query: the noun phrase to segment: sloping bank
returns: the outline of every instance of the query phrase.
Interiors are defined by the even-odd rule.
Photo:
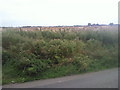
[[[7,30],[3,30],[2,35],[2,44],[3,48],[2,51],[2,55],[3,73],[2,71],[3,77],[3,84],[5,84],[23,82],[34,80],[52,78],[64,76],[69,75],[82,73],[100,70],[110,68],[117,67],[118,56],[118,43],[117,38],[118,40],[117,33],[118,35],[117,30],[111,30],[93,31],[89,31],[69,32],[61,32],[37,31],[31,32],[33,31],[27,31]]]

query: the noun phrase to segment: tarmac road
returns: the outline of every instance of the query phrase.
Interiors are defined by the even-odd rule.
[[[3,88],[118,88],[118,68],[113,68],[115,69],[110,69],[97,72],[93,72],[84,74],[77,75],[67,76],[59,78],[52,79],[40,80],[34,81],[18,84],[14,84],[4,85]]]

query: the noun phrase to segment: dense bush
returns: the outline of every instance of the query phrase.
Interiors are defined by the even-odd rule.
[[[77,68],[78,71],[86,71],[89,66],[89,65],[91,61],[91,60],[88,56],[80,55],[81,56],[74,57],[73,63]]]
[[[117,30],[113,30],[107,31],[109,30],[103,31],[89,31],[69,32],[60,31],[62,32],[39,31],[33,31],[35,32],[29,31],[24,31],[10,30],[4,31],[2,31],[2,44],[3,48],[2,52],[3,68],[7,71],[3,71],[3,74],[12,75],[11,73],[14,73],[13,77],[11,76],[14,79],[14,75],[21,76],[34,76],[41,75],[42,78],[42,76],[47,70],[51,70],[51,74],[54,71],[58,73],[62,71],[56,71],[57,69],[61,70],[65,70],[61,68],[65,68],[66,71],[60,75],[64,75],[68,73],[77,72],[83,72],[89,70],[99,69],[105,67],[103,68],[108,68],[117,66],[118,54],[118,50],[117,52],[118,47],[117,45],[118,43]],[[17,72],[8,72],[8,67],[5,66],[9,66],[11,65],[13,66],[9,68],[12,70]],[[71,70],[74,70],[72,71],[68,70],[64,67],[69,67],[67,66],[71,66]]]

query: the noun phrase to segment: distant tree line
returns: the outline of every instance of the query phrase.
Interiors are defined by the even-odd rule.
[[[88,26],[101,26],[101,24],[97,24],[99,23],[95,24],[88,23]],[[117,24],[111,23],[107,24],[111,26],[112,26]],[[103,24],[102,23],[102,25],[103,25]]]

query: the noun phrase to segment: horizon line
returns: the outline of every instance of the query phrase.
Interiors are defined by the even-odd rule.
[[[11,26],[13,25],[9,26],[0,26],[1,27],[53,27],[60,26],[58,27],[69,26],[89,26],[88,24],[82,25],[77,24],[75,25],[15,25]],[[110,23],[108,24],[100,24],[96,23],[98,24],[92,23],[94,24],[90,23],[91,25],[90,26],[99,26],[106,25],[110,25]],[[114,25],[119,25],[119,23],[111,23]]]

